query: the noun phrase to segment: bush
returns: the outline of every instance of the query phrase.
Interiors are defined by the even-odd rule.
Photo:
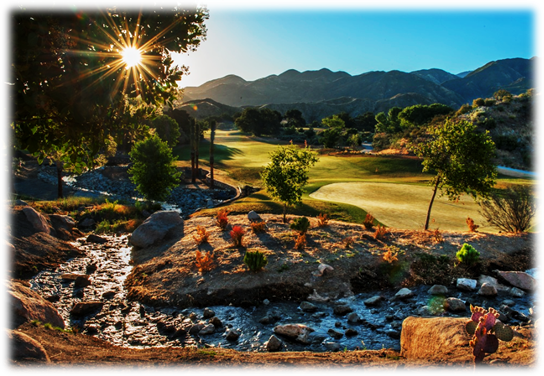
[[[368,230],[370,230],[373,228],[374,224],[374,217],[369,213],[367,213],[363,222],[364,227]]]
[[[329,218],[327,214],[320,213],[317,218],[317,223],[318,227],[326,227],[328,224]]]
[[[490,199],[478,202],[480,209],[480,213],[486,220],[490,224],[497,227],[504,232],[520,233],[528,230],[532,219],[536,213],[536,209],[530,186],[517,185],[501,192],[497,192],[491,195]]]
[[[202,226],[197,226],[197,234],[192,236],[198,245],[209,242],[208,241],[209,235],[206,229]]]
[[[244,263],[251,271],[256,272],[262,269],[267,265],[268,261],[265,255],[261,252],[257,250],[258,251],[246,251],[243,261]]]
[[[298,250],[299,250],[303,249],[306,245],[307,243],[306,234],[304,233],[299,233],[295,241],[295,245],[294,248]]]
[[[484,106],[485,104],[485,100],[481,98],[476,98],[478,99],[474,99],[473,102],[472,107],[476,108],[477,107]]]
[[[179,184],[179,180],[181,173],[177,171],[173,164],[174,160],[172,153],[166,142],[162,141],[157,135],[151,137],[136,143],[129,154],[133,165],[128,171],[131,181],[136,185],[136,189],[148,200],[154,200],[161,201],[166,199],[173,188]]]
[[[213,261],[213,254],[212,252],[208,252],[204,253],[204,257],[202,254],[199,250],[196,250],[195,255],[195,264],[200,272],[205,272],[211,270]]]
[[[305,217],[299,217],[294,220],[290,225],[290,229],[297,231],[300,234],[305,234],[309,228],[310,224],[309,220]]]
[[[464,243],[462,247],[456,254],[456,258],[461,262],[468,265],[472,265],[479,261],[480,252],[470,245],[466,243]]]
[[[242,243],[243,237],[245,233],[244,229],[240,226],[237,225],[233,227],[233,228],[230,232],[230,234],[232,241],[235,246],[240,246],[244,245]]]
[[[266,232],[266,223],[263,221],[259,221],[261,222],[253,222],[250,224],[251,228],[254,233],[262,233]]]
[[[376,239],[381,239],[387,234],[387,230],[384,226],[378,225],[378,226],[375,232],[374,237]]]
[[[475,224],[474,220],[469,217],[467,217],[466,222],[470,233],[471,232],[476,232],[477,230],[480,226]]]
[[[229,212],[227,210],[223,209],[220,209],[216,215],[216,222],[219,227],[224,231],[225,231],[228,225],[228,216]]]

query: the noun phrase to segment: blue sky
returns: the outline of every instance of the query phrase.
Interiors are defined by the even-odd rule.
[[[527,6],[518,8],[506,7],[424,8],[366,8],[362,6],[349,6],[331,7],[332,3],[319,6],[303,6],[295,8],[286,5],[252,8],[208,5],[210,17],[207,23],[208,36],[195,53],[180,56],[176,61],[189,66],[191,74],[182,80],[182,86],[197,86],[207,81],[233,74],[252,80],[293,69],[301,71],[327,68],[333,71],[344,71],[354,75],[377,70],[399,70],[407,72],[420,69],[439,68],[454,73],[475,69],[493,60],[518,57],[530,58],[536,55],[535,40],[536,10]]]

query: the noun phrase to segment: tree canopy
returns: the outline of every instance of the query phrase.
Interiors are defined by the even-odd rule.
[[[142,12],[117,8],[105,9],[96,12],[70,11],[60,12],[28,9],[14,12],[12,18],[13,52],[11,64],[11,99],[14,105],[12,122],[18,146],[29,151],[41,159],[51,156],[53,152],[66,164],[80,171],[87,166],[92,166],[100,149],[108,137],[121,138],[127,133],[145,129],[143,119],[153,117],[156,111],[166,104],[171,104],[179,92],[177,83],[189,68],[174,64],[171,54],[195,50],[206,35],[205,21],[208,17],[207,10],[198,8],[191,9],[163,8],[147,8]],[[140,61],[130,63],[125,58],[128,47]]]
[[[458,121],[446,120],[443,124],[429,129],[432,139],[428,142],[422,143],[414,147],[416,154],[423,159],[423,171],[436,172],[435,177],[431,180],[434,186],[433,193],[428,210],[425,225],[425,231],[428,227],[433,202],[438,189],[451,200],[457,199],[462,193],[467,193],[475,198],[479,196],[486,197],[494,185],[497,174],[495,165],[492,160],[495,156],[495,146],[488,131],[478,133],[476,125],[464,120]]]
[[[270,153],[270,163],[266,165],[261,174],[261,178],[266,189],[273,199],[283,203],[283,221],[286,222],[286,209],[288,205],[293,206],[301,202],[303,186],[307,184],[309,168],[315,164],[318,160],[316,153],[311,151],[308,147],[301,149],[295,146],[290,146],[286,147],[280,146],[274,152]]]

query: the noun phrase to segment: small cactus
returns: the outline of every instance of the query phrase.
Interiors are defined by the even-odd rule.
[[[494,308],[489,308],[488,312],[483,307],[475,307],[471,305],[470,308],[472,313],[471,320],[467,322],[465,328],[468,334],[473,336],[469,343],[473,350],[474,362],[477,364],[482,362],[486,354],[495,353],[498,349],[499,339],[506,342],[512,340],[513,336],[513,330],[498,320],[499,314]]]
[[[251,271],[256,272],[260,270],[266,266],[268,262],[268,261],[265,255],[261,252],[257,250],[258,251],[246,251],[243,261],[248,267]]]

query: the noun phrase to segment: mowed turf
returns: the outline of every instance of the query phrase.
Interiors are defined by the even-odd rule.
[[[371,212],[378,221],[390,227],[404,229],[422,229],[432,191],[428,184],[433,175],[422,172],[421,160],[414,158],[405,158],[393,156],[349,155],[334,155],[320,154],[318,163],[309,170],[309,182],[305,189],[302,205],[298,208],[289,209],[288,213],[310,216],[314,216],[321,212],[329,214],[333,218],[351,222],[362,223],[367,212]],[[278,143],[274,140],[268,140],[251,137],[237,131],[220,131],[216,131],[214,155],[216,168],[228,177],[229,181],[242,185],[246,184],[261,187],[260,172],[269,161],[270,153],[278,148]],[[480,226],[480,230],[488,232],[498,232],[493,227],[485,226],[485,222],[478,212],[478,204],[469,196],[464,196],[459,203],[453,203],[446,198],[437,196],[432,211],[430,229],[457,231],[467,231],[466,218],[471,217]],[[281,205],[275,202],[263,190],[228,206],[232,211],[241,213],[251,210],[265,212],[282,213]],[[199,147],[199,158],[201,166],[207,166],[209,158],[209,133]],[[186,164],[190,159],[188,146],[174,150],[181,164]],[[527,182],[523,179],[511,179],[498,182],[498,186]]]

